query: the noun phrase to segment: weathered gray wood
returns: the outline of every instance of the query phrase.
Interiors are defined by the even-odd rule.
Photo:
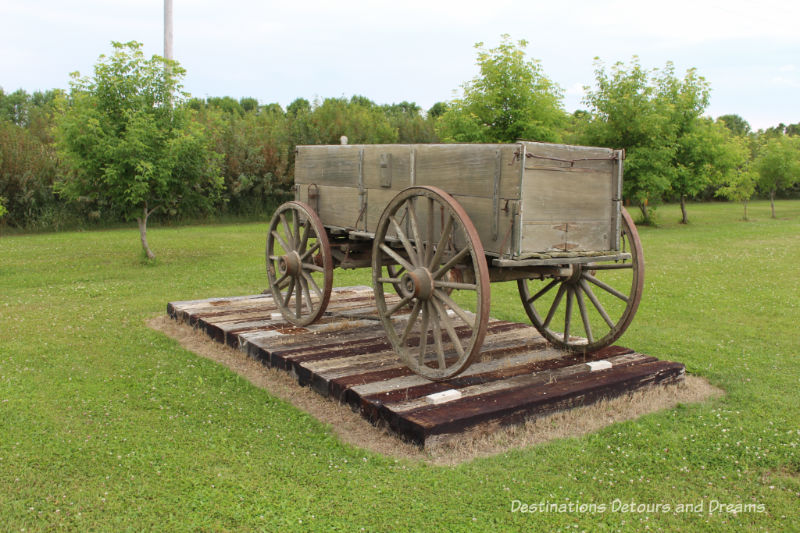
[[[519,198],[519,161],[514,161],[514,152],[520,148],[517,144],[496,145],[474,144],[469,145],[453,144],[451,145],[418,145],[416,155],[416,184],[436,186],[454,195],[493,198],[493,185],[497,161],[497,150],[501,151],[501,172],[498,188],[500,198]]]
[[[357,188],[359,184],[359,174],[361,147],[357,145],[325,145],[321,146],[297,146],[298,153],[295,166],[295,184],[314,184],[340,187],[352,187]]]
[[[364,187],[368,189],[390,189],[397,192],[411,185],[411,154],[413,149],[411,145],[364,145],[363,167]]]
[[[372,234],[384,209],[398,191],[412,184],[436,186],[455,196],[477,228],[486,253],[497,256],[517,251],[517,256],[556,250],[581,252],[614,250],[618,247],[620,166],[621,152],[603,148],[525,142],[516,144],[389,145],[299,146],[296,170],[297,197],[317,208],[323,225]],[[512,227],[514,223],[513,208],[520,201],[519,235]],[[316,198],[309,198],[310,183],[316,194]]]
[[[549,170],[538,169],[526,171],[523,191],[524,221],[561,222],[572,220],[611,220],[613,189],[611,166],[603,172],[598,170],[582,171],[577,169]]]
[[[593,221],[566,221],[558,223],[548,222],[527,222],[523,224],[523,234],[522,243],[523,255],[530,252],[582,252],[603,251],[610,250],[610,220],[597,220]]]
[[[345,187],[321,185],[317,187],[318,197],[316,201],[309,201],[309,187],[302,185],[298,185],[297,196],[299,201],[309,204],[316,209],[318,215],[325,226],[335,226],[350,229],[363,229],[364,217],[358,187]],[[360,222],[357,227],[356,222]]]

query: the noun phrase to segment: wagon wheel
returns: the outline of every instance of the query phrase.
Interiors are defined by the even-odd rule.
[[[621,336],[630,324],[637,310],[642,295],[644,278],[644,259],[640,240],[634,224],[626,210],[622,209],[622,224],[620,242],[620,251],[630,253],[631,259],[573,265],[569,275],[545,280],[519,280],[518,285],[524,308],[533,324],[544,337],[555,345],[572,351],[587,352],[610,345]]]
[[[333,262],[327,234],[319,218],[310,206],[297,201],[291,201],[283,204],[277,209],[271,221],[266,243],[266,269],[274,300],[286,320],[297,326],[307,325],[317,320],[325,310],[328,304],[332,286]]]
[[[372,258],[373,284],[378,312],[393,348],[412,370],[429,379],[442,380],[456,375],[465,369],[479,353],[488,325],[490,299],[488,270],[483,248],[477,233],[467,214],[452,196],[437,188],[417,186],[405,189],[393,198],[384,211],[376,229]],[[399,287],[400,301],[388,306],[384,292],[388,285]]]

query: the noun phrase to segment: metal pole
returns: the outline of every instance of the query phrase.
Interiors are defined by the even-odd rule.
[[[171,60],[174,59],[173,54],[173,4],[172,0],[164,0],[164,57]]]

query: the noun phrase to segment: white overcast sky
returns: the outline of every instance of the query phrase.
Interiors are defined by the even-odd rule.
[[[756,129],[800,120],[800,1],[796,0],[678,0],[654,2],[647,0],[480,1],[468,0],[332,0],[266,1],[244,0],[174,0],[174,56],[187,70],[185,88],[195,96],[253,96],[263,103],[279,102],[284,107],[297,97],[316,98],[363,95],[379,103],[414,101],[425,109],[438,101],[450,100],[459,93],[461,84],[477,75],[475,42],[495,46],[503,33],[529,41],[528,56],[541,61],[545,73],[566,91],[565,107],[569,112],[581,107],[582,86],[593,83],[593,57],[598,56],[608,65],[638,55],[645,68],[662,67],[671,59],[680,75],[693,66],[711,83],[712,95],[707,115],[740,114]],[[0,85],[7,93],[20,88],[29,91],[68,87],[70,71],[90,74],[99,54],[111,51],[110,41],[142,41],[146,55],[163,53],[163,4],[161,0],[0,0]]]

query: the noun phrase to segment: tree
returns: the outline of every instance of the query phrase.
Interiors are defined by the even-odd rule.
[[[635,55],[629,67],[618,61],[607,73],[602,61],[596,60],[595,77],[596,88],[587,90],[584,101],[591,109],[585,129],[587,143],[616,148],[624,148],[627,153],[624,197],[638,204],[647,223],[652,221],[652,206],[660,202],[668,191],[677,194],[681,202],[683,223],[688,222],[685,201],[699,193],[715,178],[714,173],[728,172],[727,151],[703,145],[710,140],[724,137],[724,133],[711,123],[700,118],[709,102],[709,83],[694,70],[689,68],[682,79],[675,75],[674,65],[669,61],[663,69],[646,70]]]
[[[755,168],[758,174],[758,187],[764,191],[769,192],[772,218],[775,218],[775,211],[774,200],[776,192],[792,186],[800,181],[800,138],[781,135],[770,137],[762,147],[754,163]]]
[[[179,81],[185,71],[176,62],[157,56],[145,60],[140,43],[133,41],[126,43],[113,42],[114,53],[110,56],[101,55],[94,67],[94,77],[82,77],[76,72],[72,76],[69,100],[58,126],[58,144],[61,155],[72,169],[56,186],[58,193],[69,199],[89,201],[118,212],[127,220],[135,219],[138,223],[142,247],[148,258],[155,258],[147,243],[147,220],[156,210],[163,209],[170,213],[199,211],[210,209],[222,186],[217,163],[199,124],[191,120],[191,109],[180,104],[188,95],[180,91]]]
[[[559,86],[546,77],[539,61],[526,59],[525,49],[528,43],[522,39],[514,44],[506,33],[497,47],[487,50],[481,42],[476,44],[480,75],[463,85],[463,97],[453,101],[439,117],[437,124],[437,133],[445,142],[512,142],[522,139],[545,141],[558,141],[560,132],[565,120],[565,114],[562,108],[563,93]]]
[[[732,140],[730,145],[733,149],[735,161],[737,161],[735,171],[726,173],[717,184],[719,186],[715,193],[716,196],[721,196],[734,201],[740,201],[743,203],[744,213],[743,219],[748,221],[747,208],[748,201],[754,193],[756,188],[757,174],[752,171],[751,158],[750,150],[747,144],[747,139],[740,136],[735,136]]]
[[[722,122],[734,135],[741,136],[745,136],[749,134],[751,130],[750,124],[740,116],[735,114],[726,114],[728,115],[723,115],[717,118],[717,121]]]
[[[651,72],[640,65],[635,55],[630,65],[618,62],[612,66],[609,73],[599,58],[595,58],[595,88],[586,87],[584,102],[589,108],[590,115],[584,128],[586,144],[626,149],[625,175],[623,195],[625,199],[638,205],[647,224],[652,222],[652,206],[660,201],[670,187],[674,170],[672,163],[675,155],[674,131],[669,122],[669,115],[663,101],[658,98],[658,88]]]
[[[676,170],[672,184],[672,191],[679,195],[682,215],[681,223],[688,224],[688,217],[686,207],[686,198],[693,198],[711,186],[736,181],[733,176],[740,173],[748,154],[747,153],[743,138],[733,136],[723,123],[713,121],[709,118],[702,118],[697,120],[690,130],[677,139]]]

